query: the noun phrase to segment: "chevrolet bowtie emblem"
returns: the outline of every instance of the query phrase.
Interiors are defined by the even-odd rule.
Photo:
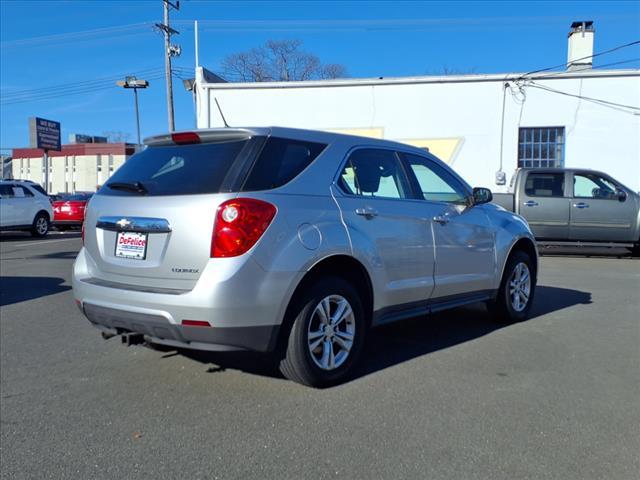
[[[125,218],[119,219],[116,223],[119,227],[124,228],[132,225],[132,222]]]

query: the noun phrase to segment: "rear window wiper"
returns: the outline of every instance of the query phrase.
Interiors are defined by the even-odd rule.
[[[136,181],[134,182],[112,182],[107,184],[106,186],[111,189],[116,190],[121,190],[133,192],[147,195],[148,191],[140,181]]]

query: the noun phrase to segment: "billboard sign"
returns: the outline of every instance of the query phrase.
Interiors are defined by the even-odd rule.
[[[49,120],[35,117],[29,119],[29,123],[31,146],[37,148],[47,151],[51,150],[56,151],[61,151],[61,130],[59,122]]]

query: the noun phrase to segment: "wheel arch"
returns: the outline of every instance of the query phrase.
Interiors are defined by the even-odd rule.
[[[48,211],[44,209],[39,209],[34,216],[34,221],[40,214],[44,214],[47,218],[50,223],[52,220],[51,216]]]
[[[534,275],[537,280],[538,269],[538,254],[535,242],[530,237],[519,237],[511,246],[502,263],[500,280],[502,280],[507,263],[515,251],[522,251],[527,254],[531,258],[534,270]]]
[[[364,265],[352,256],[343,254],[334,254],[318,261],[309,269],[298,283],[291,296],[286,309],[278,337],[277,348],[284,347],[295,318],[295,313],[303,294],[311,283],[324,276],[337,276],[345,279],[355,287],[360,295],[365,311],[367,325],[370,326],[373,313],[373,302],[374,298],[373,287],[370,276]]]

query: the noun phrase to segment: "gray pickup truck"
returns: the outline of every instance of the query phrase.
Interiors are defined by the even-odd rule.
[[[493,195],[493,202],[524,217],[528,222],[535,237],[541,244],[554,245],[568,244],[622,246],[629,248],[634,255],[640,255],[640,195],[604,173],[585,169],[518,169],[511,181],[510,193],[497,193]]]

